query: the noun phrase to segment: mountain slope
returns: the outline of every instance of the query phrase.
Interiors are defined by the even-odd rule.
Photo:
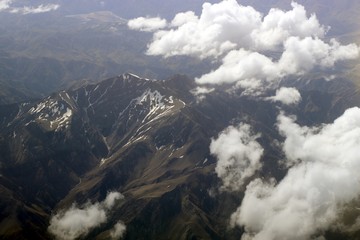
[[[112,228],[120,219],[128,226],[124,239],[239,239],[243,229],[229,229],[229,218],[239,205],[243,196],[243,191],[233,193],[219,190],[222,183],[215,173],[216,160],[209,150],[211,139],[228,126],[243,122],[251,124],[255,132],[263,133],[258,140],[264,148],[262,176],[273,176],[280,180],[286,171],[278,165],[283,156],[280,146],[275,142],[283,139],[274,127],[279,105],[257,98],[242,95],[240,90],[229,92],[217,89],[200,102],[189,91],[195,87],[193,80],[181,75],[162,81],[145,79],[132,74],[125,74],[97,83],[55,93],[41,100],[18,104],[0,105],[0,193],[0,235],[4,239],[52,239],[47,230],[50,218],[55,213],[68,208],[75,202],[81,205],[89,202],[99,202],[105,199],[109,191],[119,191],[126,197],[108,212],[107,222],[92,230],[86,235],[86,239],[108,239]],[[321,81],[313,85],[300,81],[294,83],[301,91],[303,100],[298,107],[281,107],[289,113],[297,115],[300,124],[314,125],[332,121],[348,107],[355,105],[360,101],[359,96],[351,83],[345,84],[346,80],[340,79],[331,82]]]

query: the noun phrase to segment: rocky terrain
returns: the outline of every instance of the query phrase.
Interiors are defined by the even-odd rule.
[[[132,74],[125,74],[94,84],[86,84],[78,88],[58,92],[39,100],[0,106],[0,187],[1,191],[0,204],[1,221],[0,228],[2,239],[50,239],[54,237],[48,231],[51,216],[75,203],[102,202],[110,191],[118,191],[124,195],[124,199],[117,203],[108,214],[108,220],[85,235],[89,239],[107,239],[113,226],[120,220],[126,225],[125,239],[239,239],[243,229],[229,227],[229,217],[242,200],[242,191],[235,192],[220,191],[221,181],[215,173],[216,159],[209,151],[210,140],[230,124],[245,122],[251,124],[256,131],[263,133],[258,140],[265,149],[262,159],[264,166],[258,174],[264,176],[274,176],[280,180],[286,172],[278,164],[284,154],[275,142],[282,139],[274,126],[280,107],[289,113],[299,115],[298,123],[313,125],[332,121],[346,109],[359,103],[359,95],[351,83],[340,79],[318,85],[305,84],[299,80],[296,84],[300,86],[303,100],[297,107],[289,107],[241,94],[241,90],[227,92],[220,89],[208,94],[202,101],[190,93],[195,86],[193,80],[185,76],[177,75],[167,80],[155,80],[145,79]]]

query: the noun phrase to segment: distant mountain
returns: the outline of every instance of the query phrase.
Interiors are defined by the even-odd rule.
[[[176,1],[144,0],[138,1],[128,0],[122,1],[108,0],[102,1],[98,0],[86,1],[55,0],[50,2],[62,6],[57,10],[43,14],[25,15],[0,12],[1,30],[0,41],[0,83],[2,87],[0,94],[0,103],[12,103],[34,98],[40,98],[85,80],[95,81],[113,76],[123,72],[136,72],[143,76],[151,78],[164,79],[174,74],[186,74],[192,77],[200,76],[205,73],[210,71],[213,65],[210,61],[204,61],[187,57],[174,57],[165,59],[144,55],[152,36],[150,33],[131,31],[126,26],[127,19],[142,16],[157,16],[164,17],[170,20],[179,12],[192,10],[200,14],[202,5],[205,1],[196,0]],[[359,2],[354,0],[340,1],[315,1],[299,0],[298,3],[304,4],[309,14],[315,12],[323,24],[332,26],[328,36],[341,38],[345,42],[359,41]],[[272,7],[278,7],[282,9],[289,9],[291,1],[283,0],[260,1],[256,0],[242,0],[241,4],[254,6],[254,8],[265,13]],[[20,7],[26,5],[38,6],[44,1],[25,1],[19,0],[13,2],[14,6]],[[219,2],[214,0],[210,3]]]
[[[115,203],[105,222],[87,233],[84,239],[109,239],[112,227],[120,220],[126,225],[125,239],[240,239],[244,229],[229,227],[229,218],[242,201],[244,191],[232,192],[220,191],[221,181],[215,173],[216,160],[209,150],[210,141],[227,127],[241,122],[250,123],[255,132],[262,132],[258,140],[264,150],[262,171],[257,174],[281,179],[287,171],[278,164],[284,156],[279,144],[283,139],[275,128],[280,106],[288,114],[295,114],[300,125],[314,126],[331,122],[351,106],[359,106],[360,98],[358,87],[344,75],[328,82],[315,74],[299,79],[285,79],[281,85],[298,88],[303,99],[298,106],[290,107],[266,101],[265,97],[275,95],[271,89],[262,98],[243,95],[241,89],[224,89],[220,87],[198,100],[191,92],[196,87],[193,77],[210,71],[215,63],[184,57],[162,58],[143,55],[152,35],[129,30],[126,25],[127,19],[140,16],[159,16],[171,19],[177,12],[191,10],[199,12],[204,1],[116,0],[71,1],[67,0],[53,0],[61,6],[59,10],[41,15],[19,15],[0,12],[0,239],[55,239],[48,231],[51,217],[76,204],[83,205],[103,201],[111,190],[124,193],[124,199]],[[329,35],[339,37],[346,42],[357,38],[359,2],[355,1],[298,0],[307,7],[309,13],[316,12],[322,23],[334,26]],[[272,7],[290,8],[290,0],[245,0],[240,3],[253,5],[256,9],[266,12]],[[328,232],[326,239],[355,239],[354,236],[336,232]],[[21,6],[30,2],[18,0],[14,3]],[[135,72],[143,77],[128,73],[117,75],[122,72]],[[30,1],[34,6],[43,1]],[[188,75],[173,75],[184,72]]]
[[[47,230],[52,212],[69,207],[75,202],[82,204],[88,201],[102,201],[109,191],[120,191],[126,198],[111,211],[107,222],[89,233],[86,239],[108,239],[109,230],[120,218],[127,226],[125,239],[240,239],[242,229],[228,230],[228,219],[241,201],[242,193],[216,192],[221,184],[214,171],[216,161],[209,151],[210,140],[229,125],[243,121],[251,123],[255,130],[263,133],[259,141],[265,149],[263,174],[281,178],[284,173],[277,164],[283,153],[272,141],[281,138],[273,127],[279,109],[272,103],[251,97],[241,96],[240,92],[227,93],[220,90],[215,91],[199,102],[189,91],[195,87],[193,80],[185,76],[177,75],[168,80],[158,81],[141,78],[133,74],[125,74],[94,84],[88,84],[72,90],[60,91],[40,100],[0,106],[0,220],[0,235],[2,239],[52,239]],[[335,80],[331,82],[324,81],[319,85],[310,85],[300,81],[295,84],[302,89],[303,102],[297,107],[284,109],[299,116],[298,122],[311,125],[331,121],[341,114],[343,110],[360,102],[360,97],[351,83],[345,84],[344,80]],[[215,191],[216,199],[208,192]]]
[[[160,16],[165,18],[172,19],[176,13],[190,10],[200,14],[202,8],[202,4],[206,2],[216,3],[220,0],[186,0],[181,2],[174,0],[163,1],[161,0],[125,0],[120,2],[115,0],[107,0],[103,1],[99,0],[85,1],[86,0],[78,1],[58,0],[54,2],[62,6],[59,12],[86,13],[96,11],[111,11],[120,16],[126,18],[132,18],[142,16]],[[309,0],[300,0],[295,1],[305,6],[309,13],[315,12],[319,17],[322,23],[333,26],[334,34],[343,33],[347,31],[357,29],[359,20],[360,3],[355,0],[346,0],[342,1],[330,0],[319,0],[315,1]],[[256,9],[265,13],[271,8],[277,7],[283,9],[289,9],[291,0],[271,0],[267,1],[255,0],[237,0],[240,4],[253,6]]]
[[[185,57],[166,59],[145,55],[146,47],[151,38],[151,34],[129,30],[126,24],[127,20],[109,11],[96,11],[81,14],[56,12],[43,15],[18,15],[6,13],[0,13],[1,26],[0,47],[0,81],[4,87],[0,96],[4,97],[4,102],[12,103],[36,97],[40,98],[83,81],[95,81],[117,75],[123,72],[137,72],[143,76],[160,79],[182,72],[192,76],[200,75],[211,68],[209,62]],[[16,88],[18,92],[14,92],[11,87]],[[194,69],[194,65],[200,66]]]

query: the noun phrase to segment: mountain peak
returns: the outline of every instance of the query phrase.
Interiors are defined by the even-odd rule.
[[[129,72],[125,73],[119,76],[126,80],[144,80],[149,81],[149,79],[145,78],[143,78],[133,73]]]

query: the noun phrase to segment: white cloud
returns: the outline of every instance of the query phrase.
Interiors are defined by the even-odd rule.
[[[166,27],[167,25],[167,21],[164,19],[158,17],[152,18],[148,18],[141,17],[133,19],[132,19],[128,21],[128,26],[130,29],[142,31],[152,32]]]
[[[42,4],[40,5],[35,7],[33,6],[25,6],[21,8],[13,8],[9,11],[12,13],[20,13],[25,15],[28,14],[35,14],[48,12],[57,10],[60,6],[61,5],[55,4]]]
[[[317,37],[322,38],[325,34],[327,29],[323,26],[321,26],[317,18],[314,14],[308,17],[305,9],[302,5],[292,2],[291,5],[292,9],[286,12],[279,9],[274,8],[270,10],[268,14],[264,17],[262,22],[260,26],[251,33],[254,42],[257,49],[273,49],[280,45],[288,38],[292,36],[296,36],[301,38],[310,37]]]
[[[236,47],[238,43],[250,44],[251,40],[250,34],[252,30],[258,26],[261,22],[261,15],[251,7],[245,7],[241,6],[234,0],[223,1],[217,4],[204,3],[201,16],[197,17],[188,13],[183,15],[179,14],[174,18],[173,23],[174,28],[167,31],[158,32],[154,34],[153,42],[149,45],[147,54],[152,55],[162,55],[166,57],[178,55],[184,55],[197,56],[201,58],[212,57],[217,57]],[[184,18],[191,20],[184,24]]]
[[[290,88],[282,87],[276,91],[276,95],[272,97],[267,98],[267,100],[275,101],[276,102],[280,102],[286,105],[294,105],[298,104],[301,100],[301,96],[299,92],[296,88]]]
[[[229,127],[220,134],[217,139],[213,139],[210,146],[211,153],[217,157],[218,161],[215,170],[219,178],[221,178],[223,182],[223,188],[234,191],[241,189],[245,180],[254,175],[255,172],[261,168],[262,164],[260,163],[260,159],[263,153],[263,149],[259,143],[255,140],[261,135],[257,134],[253,134],[249,125],[245,124],[242,124],[238,127]]]
[[[302,127],[295,123],[295,119],[280,114],[278,118],[278,127],[280,132],[285,138],[283,149],[287,158],[287,164],[290,168],[286,176],[277,185],[274,181],[267,183],[260,179],[254,180],[247,187],[243,201],[237,212],[232,215],[232,224],[244,226],[246,233],[242,239],[265,240],[283,240],[287,239],[306,240],[321,234],[325,230],[332,226],[338,218],[339,212],[345,205],[360,196],[360,179],[359,175],[360,167],[359,151],[360,147],[360,109],[356,107],[348,110],[331,124],[311,128],[307,127]]]
[[[3,11],[9,9],[11,4],[13,1],[11,0],[0,0],[0,11]]]
[[[359,47],[355,44],[341,45],[334,39],[327,43],[320,39],[308,37],[301,39],[297,37],[289,37],[284,44],[284,51],[278,63],[278,67],[281,71],[283,76],[292,74],[299,75],[310,72],[312,70],[316,67],[327,68],[333,67],[337,61],[357,59],[359,55]]]
[[[14,1],[12,0],[0,0],[0,12],[2,11],[6,11],[12,13],[18,13],[26,15],[27,14],[34,14],[43,13],[56,10],[61,6],[57,4],[42,4],[38,6],[34,7],[35,6],[14,7],[11,6]]]
[[[122,238],[126,230],[126,226],[122,222],[118,222],[118,224],[117,222],[111,231],[110,230],[110,235],[113,240]]]
[[[202,87],[198,86],[200,87],[196,87],[195,89],[191,90],[191,93],[197,98],[197,102],[200,102],[206,98],[206,95],[214,91],[215,90],[214,88],[210,88]]]
[[[263,54],[242,49],[230,51],[223,59],[220,67],[196,79],[197,84],[235,84],[241,87],[255,92],[273,85],[277,85],[282,78],[291,75],[302,75],[310,72],[316,68],[329,68],[334,66],[336,62],[344,60],[349,60],[358,58],[360,48],[355,44],[341,45],[334,39],[328,44],[318,38],[307,37],[303,39],[296,37],[289,37],[284,43],[284,50],[278,61],[275,61],[271,58]]]
[[[196,79],[197,84],[236,84],[243,88],[250,89],[258,89],[262,87],[262,82],[266,81],[269,82],[275,81],[281,74],[280,70],[274,62],[269,58],[259,53],[242,49],[230,51],[222,60],[222,65],[217,69]]]
[[[124,196],[118,192],[109,192],[106,198],[103,202],[104,206],[108,209],[111,209],[114,205],[117,200],[125,198],[124,197]]]
[[[271,9],[269,13],[263,18],[261,13],[249,6],[243,6],[239,4],[234,0],[227,0],[216,4],[204,3],[201,15],[197,16],[192,12],[180,13],[176,15],[171,24],[173,28],[167,31],[158,32],[154,36],[153,42],[149,46],[148,55],[162,55],[166,57],[177,55],[186,55],[197,56],[201,58],[212,57],[218,57],[231,50],[237,48],[242,48],[253,51],[266,50],[273,50],[281,46],[286,39],[291,36],[305,37],[309,36],[316,37],[323,37],[326,31],[325,27],[320,25],[315,15],[308,17],[304,7],[296,3],[292,3],[293,10],[285,12],[278,9]]]
[[[189,22],[196,22],[198,21],[198,17],[196,16],[194,12],[190,11],[186,12],[182,12],[177,14],[171,22],[170,26],[171,25],[173,27],[179,27]]]
[[[93,205],[88,205],[81,209],[78,208],[74,205],[64,213],[60,213],[52,218],[50,224],[49,228],[49,232],[56,236],[57,239],[61,239],[68,240],[75,239],[88,233],[90,229],[94,228],[107,221],[106,213],[104,209],[97,203]]]
[[[260,94],[263,89],[278,85],[282,78],[292,75],[301,75],[306,74],[314,70],[331,68],[339,61],[355,59],[359,56],[359,48],[356,44],[342,45],[334,39],[327,41],[323,40],[328,28],[321,25],[314,14],[309,16],[303,6],[294,2],[291,3],[292,9],[285,11],[273,8],[265,16],[251,7],[241,5],[235,0],[227,0],[216,4],[204,3],[201,15],[197,16],[192,12],[178,13],[169,25],[169,29],[155,32],[152,41],[148,46],[147,54],[168,57],[179,55],[187,55],[202,58],[211,58],[216,61],[221,60],[222,64],[216,69],[195,79],[198,84],[232,84],[245,89],[247,94]]]
[[[77,207],[74,203],[70,208],[65,211],[62,211],[53,216],[50,221],[50,225],[48,231],[56,237],[56,239],[63,240],[70,240],[75,239],[81,236],[84,236],[92,229],[99,226],[107,221],[107,211],[112,208],[116,200],[123,199],[123,195],[117,192],[110,192],[107,196],[103,202],[97,203],[92,204],[88,203],[81,207]]]

